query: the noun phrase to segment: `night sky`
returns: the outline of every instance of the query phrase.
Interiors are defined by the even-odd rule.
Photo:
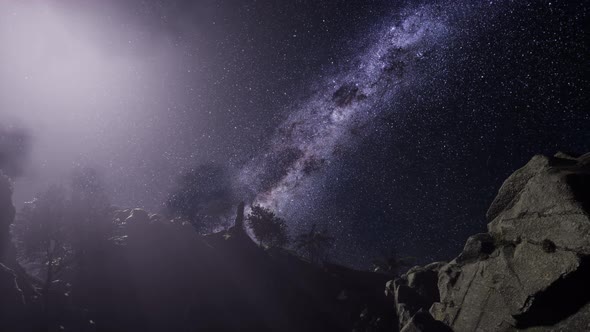
[[[393,249],[403,256],[415,256],[418,262],[450,259],[458,253],[468,236],[486,230],[485,212],[505,178],[535,155],[566,151],[580,153],[590,151],[590,119],[587,96],[587,47],[584,29],[588,8],[583,1],[129,1],[67,1],[0,4],[0,42],[12,51],[0,53],[0,124],[30,132],[33,146],[28,167],[16,181],[17,206],[48,184],[60,181],[72,166],[89,165],[101,171],[117,206],[140,206],[158,212],[181,173],[201,165],[216,165],[225,169],[237,198],[274,208],[286,220],[293,234],[307,229],[314,223],[326,228],[337,238],[331,259],[351,266],[367,267],[371,259]],[[43,42],[29,38],[41,34]]]

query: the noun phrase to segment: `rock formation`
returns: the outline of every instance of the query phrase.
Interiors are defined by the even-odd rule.
[[[288,251],[280,248],[265,249],[254,243],[243,228],[243,204],[237,210],[236,225],[227,231],[204,235],[198,234],[190,223],[179,219],[169,220],[141,209],[113,210],[114,231],[90,265],[74,267],[59,277],[68,283],[56,284],[50,301],[54,312],[48,325],[52,327],[64,326],[66,331],[326,331],[389,331],[395,327],[394,315],[387,315],[394,303],[381,292],[388,276],[376,273],[357,271],[336,265],[321,267],[311,264]]]
[[[245,236],[244,219],[244,214],[245,204],[244,202],[240,202],[237,207],[235,221],[233,226],[229,229],[228,233],[229,233],[235,236],[239,236],[239,234],[244,234]]]
[[[386,285],[386,294],[392,296],[396,299],[396,312],[401,328],[408,324],[418,312],[427,310],[434,302],[438,302],[440,298],[437,284],[439,270],[447,263],[443,262],[436,262],[423,267],[415,267],[411,269],[400,278],[395,280],[389,281]],[[422,320],[425,314],[421,314]]]
[[[56,283],[51,299],[52,314],[43,319],[36,311],[34,283],[16,261],[9,231],[14,218],[10,181],[0,177],[0,316],[0,331],[33,331],[32,323],[75,331],[179,331],[183,330],[260,331],[395,331],[396,317],[402,332],[438,331],[590,331],[590,165],[590,154],[575,158],[562,153],[552,157],[537,156],[505,181],[488,212],[488,232],[471,236],[458,256],[450,262],[440,262],[413,268],[396,280],[386,283],[386,298],[382,291],[387,275],[358,271],[330,264],[319,267],[303,260],[287,250],[275,248],[267,250],[255,244],[244,230],[244,205],[238,206],[235,225],[227,231],[202,236],[195,232],[191,224],[180,219],[172,220],[138,209],[112,211],[112,229],[88,264],[69,269],[60,278],[68,282]]]
[[[474,235],[468,239],[462,253],[450,263],[434,263],[422,268],[414,268],[397,280],[388,283],[386,292],[395,296],[401,331],[441,331],[441,326],[432,325],[431,317],[455,331],[590,331],[590,229],[590,153],[577,158],[560,153],[553,157],[535,156],[528,164],[511,175],[504,183],[488,211],[488,233]],[[418,325],[417,321],[430,323]]]

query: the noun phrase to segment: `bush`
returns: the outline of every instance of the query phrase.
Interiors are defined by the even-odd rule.
[[[284,220],[275,215],[275,213],[269,209],[256,205],[251,207],[251,211],[246,220],[248,225],[252,230],[255,236],[261,244],[270,247],[283,247],[288,243],[287,228]]]

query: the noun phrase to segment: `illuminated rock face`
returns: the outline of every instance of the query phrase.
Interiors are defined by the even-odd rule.
[[[587,330],[590,326],[590,289],[587,282],[590,278],[590,153],[577,158],[560,153],[553,157],[536,156],[525,166],[514,173],[505,181],[487,214],[489,220],[488,233],[478,234],[469,238],[462,253],[447,265],[432,265],[422,268],[414,268],[400,278],[388,284],[388,291],[395,296],[400,320],[400,329],[415,323],[414,315],[423,315],[428,309],[432,317],[456,331],[512,331],[533,329],[537,331],[575,331]],[[437,284],[439,296],[419,297],[421,289],[427,289]],[[416,274],[435,273],[438,278],[423,278],[422,282],[416,282]],[[426,327],[420,331],[430,331]]]

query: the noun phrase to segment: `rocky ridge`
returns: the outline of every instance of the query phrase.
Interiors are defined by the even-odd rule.
[[[488,232],[470,237],[459,255],[450,262],[439,262],[412,268],[398,279],[387,282],[386,292],[394,303],[381,295],[385,275],[352,270],[328,264],[320,269],[284,250],[264,250],[254,243],[243,231],[243,206],[239,206],[235,226],[225,231],[205,236],[197,235],[190,225],[180,220],[171,220],[137,209],[113,210],[113,224],[118,230],[101,252],[101,260],[71,278],[79,282],[67,290],[56,286],[51,321],[43,322],[34,282],[18,263],[8,230],[14,219],[10,181],[0,176],[0,330],[34,331],[47,324],[68,330],[142,331],[157,330],[180,330],[187,326],[224,331],[249,329],[258,330],[312,331],[317,330],[391,331],[398,320],[400,331],[590,331],[590,186],[590,154],[574,157],[560,153],[552,157],[537,156],[505,181],[488,211]]]
[[[239,205],[234,226],[227,230],[203,236],[197,233],[191,224],[179,219],[170,219],[138,209],[113,210],[110,224],[114,230],[107,240],[88,253],[90,264],[70,266],[53,284],[46,298],[40,297],[41,281],[30,279],[16,260],[9,232],[1,243],[7,249],[0,263],[0,331],[184,331],[188,330],[219,331],[360,331],[392,330],[396,324],[394,315],[386,315],[393,302],[381,293],[388,276],[329,264],[317,266],[282,248],[264,248],[255,243],[244,231],[244,204]],[[0,221],[7,231],[14,220],[10,183],[5,177],[0,187]]]

